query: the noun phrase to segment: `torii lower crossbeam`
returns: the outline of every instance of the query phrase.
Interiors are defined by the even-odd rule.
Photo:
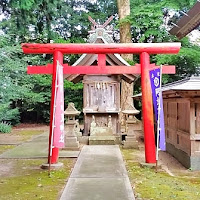
[[[51,74],[55,77],[56,61],[59,61],[62,65],[63,59],[63,54],[81,54],[85,53],[92,54],[99,54],[98,59],[99,66],[78,66],[74,67],[64,64],[64,74],[141,74],[142,95],[142,105],[143,117],[144,129],[145,151],[145,157],[147,163],[156,163],[155,148],[154,132],[153,123],[153,115],[152,98],[150,84],[149,70],[155,68],[156,68],[155,64],[150,64],[150,54],[175,54],[179,52],[181,45],[180,43],[140,43],[136,44],[22,44],[22,48],[25,53],[38,54],[54,54],[53,65],[50,64],[46,66],[28,66],[28,74]],[[106,54],[114,54],[112,53],[135,54],[140,54],[140,61],[141,63],[134,66],[129,67],[125,66],[105,66],[105,60]],[[175,66],[163,67],[163,72],[168,73],[175,73]],[[56,148],[53,152],[51,162],[53,163],[57,162],[58,155],[58,151]],[[52,125],[52,105],[55,100],[53,90],[52,90],[51,113],[50,128]],[[52,83],[52,88],[55,87],[54,77]]]

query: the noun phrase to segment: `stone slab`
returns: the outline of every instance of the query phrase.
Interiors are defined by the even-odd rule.
[[[89,139],[89,145],[115,145],[115,140],[116,140],[115,136],[90,136]]]
[[[7,151],[0,155],[0,158],[11,158],[15,159],[26,158],[46,158],[48,154],[48,135],[46,134],[41,134],[33,139],[32,141],[26,142],[14,148]],[[80,151],[60,151],[59,153],[59,157],[70,157],[75,158],[79,156]]]
[[[63,167],[63,163],[59,162],[57,163],[51,164],[50,167],[51,170],[57,170]],[[46,170],[49,169],[49,164],[47,163],[44,164],[43,165],[42,163],[41,168]]]
[[[97,145],[99,146],[94,145],[92,146],[84,146],[80,154],[70,177],[65,188],[61,197],[61,200],[122,200],[135,200],[132,189],[127,173],[120,150],[118,145]]]

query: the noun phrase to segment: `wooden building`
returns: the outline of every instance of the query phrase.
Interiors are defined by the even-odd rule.
[[[164,113],[165,126],[166,146],[166,151],[176,158],[182,164],[187,168],[194,170],[200,170],[200,77],[191,77],[162,86],[163,101]],[[132,98],[141,100],[141,93]]]
[[[167,151],[179,160],[184,166],[193,170],[200,170],[200,77],[193,77],[191,78],[176,82],[167,86],[163,88],[165,123],[166,129],[166,133]],[[180,39],[185,36],[193,30],[199,27],[200,23],[200,3],[198,0],[193,7],[186,13],[183,12],[183,16],[174,26],[169,32],[174,35]]]
[[[169,30],[170,34],[174,35],[180,39],[184,37],[193,30],[199,27],[200,23],[200,1],[197,1],[195,5],[186,13],[182,12],[183,13],[183,17],[177,22],[178,23],[173,25],[175,25],[170,31]]]
[[[83,83],[83,102],[84,124],[84,135],[88,135],[90,133],[90,129],[93,118],[96,124],[99,128],[107,127],[111,116],[112,128],[113,134],[120,135],[120,125],[119,114],[121,110],[120,107],[120,83],[121,79],[122,79],[129,83],[133,82],[137,76],[124,74],[120,75],[86,75],[78,74],[76,75],[70,75],[66,76],[67,80],[71,81],[75,83],[82,81]],[[89,43],[113,43],[112,34],[112,30],[106,30],[105,25],[99,25],[95,24],[95,25],[89,33]],[[89,66],[98,64],[98,55],[94,54],[83,54],[72,66],[81,66],[85,65]],[[117,66],[117,65],[130,66],[119,54],[107,54],[105,60],[106,58],[106,65]]]
[[[192,77],[186,79],[169,84],[163,87],[164,113],[165,123],[166,143],[166,147],[167,151],[183,164],[184,166],[193,170],[200,170],[200,77]]]

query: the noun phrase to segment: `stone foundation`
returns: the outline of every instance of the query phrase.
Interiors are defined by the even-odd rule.
[[[122,144],[123,144],[123,148],[127,149],[131,148],[138,149],[138,140],[137,142],[136,137],[128,136],[126,136],[126,140],[124,140]]]
[[[89,145],[115,145],[115,136],[90,136],[89,139]]]
[[[168,153],[169,153],[173,156],[184,166],[189,169],[194,170],[200,170],[200,157],[190,156],[188,154],[181,150],[176,148],[175,146],[169,143],[166,143],[166,149]]]

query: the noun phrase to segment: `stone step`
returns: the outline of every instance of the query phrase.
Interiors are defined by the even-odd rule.
[[[138,146],[139,150],[143,151],[145,149],[144,144],[139,144]]]
[[[127,149],[131,148],[135,149],[139,149],[138,144],[138,142],[136,141],[124,141],[123,144],[123,148]]]
[[[115,145],[116,138],[114,137],[116,136],[90,136],[89,139],[89,145]]]

